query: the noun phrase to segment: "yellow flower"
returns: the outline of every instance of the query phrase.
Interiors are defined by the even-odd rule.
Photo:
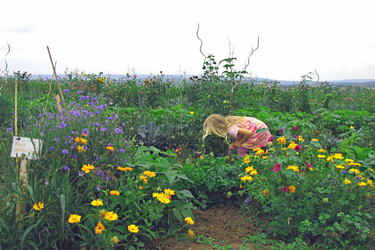
[[[316,156],[319,157],[317,158],[323,159],[327,156],[323,155],[320,154]]]
[[[39,211],[44,208],[44,203],[40,202],[37,203],[39,204],[34,204],[33,207],[33,209]]]
[[[350,184],[352,182],[346,178],[345,179],[343,182],[345,184]]]
[[[248,167],[245,169],[246,173],[250,172],[256,169],[253,168],[253,166],[250,167]]]
[[[116,235],[115,237],[114,235],[114,238],[113,236],[111,240],[116,244],[118,244],[119,240]]]
[[[194,115],[194,112],[192,111],[189,113],[192,115]]]
[[[87,144],[87,139],[82,138],[78,137],[76,137],[75,140],[75,142],[85,144]]]
[[[144,173],[142,174],[146,175],[151,178],[151,177],[155,177],[155,173],[150,171],[144,171]]]
[[[298,135],[298,140],[301,141],[305,141],[303,137],[300,135],[299,137]]]
[[[262,159],[268,159],[268,156],[263,156]]]
[[[258,172],[255,170],[252,171],[248,174],[251,176],[258,175]]]
[[[350,162],[352,163],[348,163],[348,165],[353,166],[361,166],[361,164],[360,163]]]
[[[289,144],[288,148],[292,149],[296,149],[294,148],[298,145],[293,141]]]
[[[278,144],[286,144],[286,140],[285,136],[283,136],[277,139]]]
[[[333,157],[336,159],[339,159],[340,160],[344,159],[343,155],[340,153],[335,153]]]
[[[348,170],[351,172],[354,172],[356,174],[360,174],[360,171],[356,169],[353,168]]]
[[[366,186],[368,184],[365,182],[358,182],[357,185],[360,186]]]
[[[108,146],[105,148],[113,152],[114,150],[115,149],[111,146]]]
[[[269,195],[269,190],[267,189],[263,191],[263,195],[266,197],[270,196]]]
[[[175,195],[175,191],[170,189],[165,189],[164,192],[169,195]]]
[[[123,171],[131,171],[134,170],[130,167],[124,167],[126,168],[121,167],[117,167],[118,170]]]
[[[289,192],[291,193],[295,193],[296,187],[294,185],[290,185],[292,186],[289,186]]]
[[[101,221],[100,220],[95,228],[95,233],[98,234],[102,234],[102,231],[105,231],[105,228]]]
[[[251,181],[254,179],[249,175],[245,175],[247,176],[242,177],[241,180],[244,181]]]
[[[339,170],[343,170],[344,168],[345,167],[341,164],[340,164],[335,167]]]
[[[121,193],[117,192],[119,191],[114,190],[110,191],[110,195],[120,196],[118,195]]]
[[[258,149],[255,155],[257,155],[255,156],[262,155],[264,154],[264,150],[260,149],[259,151]]]
[[[315,138],[313,138],[312,141],[314,141],[319,142],[319,140]]]
[[[353,163],[355,161],[351,159],[345,159],[345,162],[348,163]]]
[[[354,129],[354,126],[350,126],[350,129]]]
[[[193,238],[194,236],[194,231],[190,229],[188,231],[190,237]]]
[[[133,233],[138,233],[139,231],[139,230],[138,226],[137,226],[133,224],[128,226],[128,231],[129,231]]]
[[[141,181],[143,180],[146,185],[148,182],[147,176],[143,176],[145,175],[140,174],[140,177],[139,177]]]
[[[84,152],[87,150],[83,147],[85,146],[79,146],[79,144],[77,147],[77,151],[80,153]]]
[[[299,167],[298,166],[290,165],[287,167],[287,170],[291,169],[295,171],[295,172],[299,172]]]
[[[68,220],[69,223],[76,223],[80,222],[81,218],[81,216],[76,214],[71,214],[69,219]]]
[[[164,193],[153,193],[153,197],[156,197],[161,203],[168,204],[170,203],[170,199],[169,196]]]
[[[374,184],[373,183],[373,181],[369,179],[368,178],[367,183],[370,185]]]
[[[333,160],[334,156],[328,156],[326,160],[326,162],[333,162]]]
[[[188,223],[186,224],[194,225],[194,222],[191,217],[187,217],[186,219],[185,217],[185,221]]]
[[[323,149],[318,149],[320,150],[316,150],[321,153],[325,153],[327,151]]]
[[[91,203],[92,206],[99,206],[103,205],[103,204],[102,200],[98,199],[97,200],[93,200]]]
[[[247,154],[244,158],[243,162],[246,164],[250,163],[250,156],[248,155]]]
[[[91,169],[92,171],[94,168],[94,166],[89,164],[85,165],[82,165],[84,166],[80,169],[86,173],[89,173]]]
[[[118,219],[118,215],[112,211],[111,212],[107,212],[105,215],[105,219],[112,221],[116,220]]]

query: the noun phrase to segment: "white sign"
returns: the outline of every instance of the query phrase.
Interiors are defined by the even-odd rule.
[[[24,137],[13,137],[13,142],[12,146],[11,157],[20,157],[24,154],[26,158],[31,159],[37,159],[41,151],[42,143],[42,141],[38,139],[32,139]]]

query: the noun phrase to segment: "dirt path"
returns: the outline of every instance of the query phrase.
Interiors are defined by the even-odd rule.
[[[251,221],[248,213],[238,208],[230,207],[213,207],[206,210],[194,210],[195,223],[192,227],[192,230],[196,233],[194,237],[199,239],[199,241],[203,243],[194,242],[187,237],[184,239],[177,240],[173,237],[165,239],[158,240],[151,249],[160,250],[173,250],[171,249],[180,250],[201,250],[216,249],[209,246],[212,245],[223,245],[230,246],[234,249],[240,249],[240,245],[242,244],[242,239],[248,237],[248,235],[255,235],[261,230],[255,227]],[[249,249],[253,249],[249,243],[248,245]]]

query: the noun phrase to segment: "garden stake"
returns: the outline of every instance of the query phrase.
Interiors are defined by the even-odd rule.
[[[47,48],[49,55],[51,63],[53,69],[54,75],[56,79],[57,84],[62,101],[64,109],[65,109],[66,116],[68,117],[68,121],[70,125],[70,119],[66,106],[62,91],[58,79],[56,72],[55,65],[54,66],[52,58],[48,45]]]

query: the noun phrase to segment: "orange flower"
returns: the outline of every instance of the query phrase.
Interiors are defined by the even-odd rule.
[[[266,197],[270,196],[269,195],[269,190],[267,189],[263,191],[263,195]]]
[[[95,227],[95,233],[98,234],[102,234],[102,231],[105,231],[105,227],[104,226],[101,222],[100,220],[97,225],[97,227]]]
[[[114,150],[115,149],[111,146],[108,146],[105,148],[113,152]]]
[[[201,154],[200,159],[203,159],[204,157],[204,155],[202,155]]]

